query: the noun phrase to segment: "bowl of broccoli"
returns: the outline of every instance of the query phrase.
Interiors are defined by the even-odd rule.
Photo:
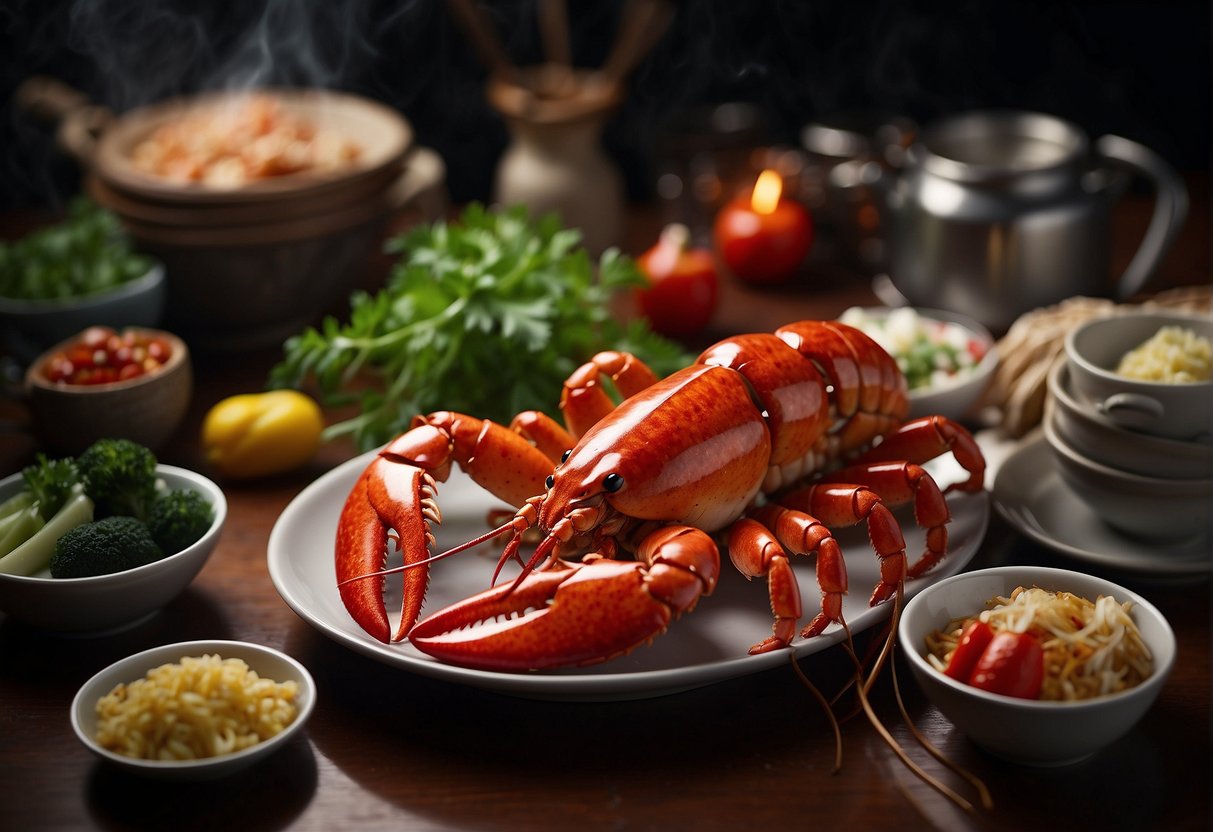
[[[201,570],[216,545],[226,517],[226,500],[220,488],[208,478],[186,469],[160,464],[149,449],[130,440],[108,438],[99,440],[77,456],[51,459],[41,454],[21,472],[0,481],[0,612],[42,629],[68,633],[103,633],[132,626],[153,614],[178,596]]]

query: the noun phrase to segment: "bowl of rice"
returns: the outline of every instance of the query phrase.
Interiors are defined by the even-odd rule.
[[[942,715],[979,747],[1004,760],[1034,766],[1068,765],[1088,758],[1127,734],[1153,704],[1173,667],[1177,651],[1174,633],[1162,613],[1140,594],[1101,578],[1077,572],[1046,567],[1010,566],[967,572],[939,582],[919,593],[907,604],[898,624],[898,641],[920,687]],[[981,660],[967,680],[952,662],[959,643],[973,619],[979,619],[995,633],[1037,643],[1043,669],[1035,695],[1002,693],[998,685],[977,678]]]
[[[1208,442],[1213,428],[1213,317],[1172,312],[1135,311],[1092,319],[1070,332],[1065,339],[1065,355],[1074,392],[1092,408],[1123,427],[1158,436]]]
[[[139,775],[168,780],[203,780],[219,778],[247,768],[282,747],[301,731],[315,706],[315,682],[303,664],[278,650],[251,643],[221,640],[184,642],[157,647],[120,660],[94,675],[80,688],[71,705],[71,725],[84,746],[102,759]]]
[[[907,382],[911,418],[937,414],[958,420],[969,415],[989,383],[998,364],[998,358],[991,333],[977,322],[964,316],[946,311],[908,307],[850,307],[837,320],[859,329],[871,337],[895,359]]]

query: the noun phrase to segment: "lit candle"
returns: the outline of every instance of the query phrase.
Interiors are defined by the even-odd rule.
[[[739,279],[755,283],[776,283],[790,278],[807,255],[813,240],[812,220],[805,208],[794,200],[782,199],[783,181],[775,170],[765,170],[759,176],[749,199],[738,198],[725,205],[718,214],[714,226],[714,237],[717,250],[723,262]]]

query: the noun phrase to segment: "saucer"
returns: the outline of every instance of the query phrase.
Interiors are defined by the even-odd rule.
[[[1128,537],[1107,526],[1062,480],[1052,453],[1043,438],[1036,438],[1011,454],[1000,466],[993,485],[993,497],[997,510],[1017,530],[1042,545],[1079,560],[1129,571],[1171,576],[1206,575],[1213,571],[1209,536],[1205,534],[1185,541],[1167,542]]]

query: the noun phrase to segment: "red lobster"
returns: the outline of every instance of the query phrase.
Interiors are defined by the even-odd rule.
[[[420,416],[363,471],[344,505],[336,538],[336,576],[345,608],[364,630],[384,643],[408,638],[417,648],[446,662],[486,669],[515,671],[602,662],[649,641],[714,589],[720,570],[718,531],[736,568],[749,578],[766,576],[774,622],[772,635],[749,649],[752,654],[786,647],[795,637],[802,606],[789,556],[815,554],[823,609],[800,633],[811,638],[840,619],[847,578],[840,548],[829,529],[866,522],[882,576],[870,599],[873,606],[897,594],[906,577],[920,575],[945,556],[950,513],[939,487],[918,464],[950,450],[969,476],[949,489],[981,490],[985,461],[969,432],[949,419],[933,415],[902,424],[908,408],[905,382],[893,359],[862,331],[834,322],[804,321],[764,334],[737,335],[711,346],[692,365],[661,380],[631,355],[605,351],[577,370],[565,383],[561,403],[565,426],[536,411],[519,414],[508,427],[450,411]],[[497,567],[516,558],[524,531],[535,528],[544,536],[518,577],[418,621],[427,585],[433,523],[440,522],[435,480],[446,480],[453,462],[494,495],[519,508],[511,520],[473,543],[509,532],[512,536]],[[913,502],[927,550],[908,567],[903,535],[888,506]],[[402,613],[393,633],[383,599],[384,575],[405,571]],[[405,566],[384,571],[389,539],[397,541]],[[608,376],[624,399],[617,407],[603,387]],[[559,557],[581,552],[579,563]]]

